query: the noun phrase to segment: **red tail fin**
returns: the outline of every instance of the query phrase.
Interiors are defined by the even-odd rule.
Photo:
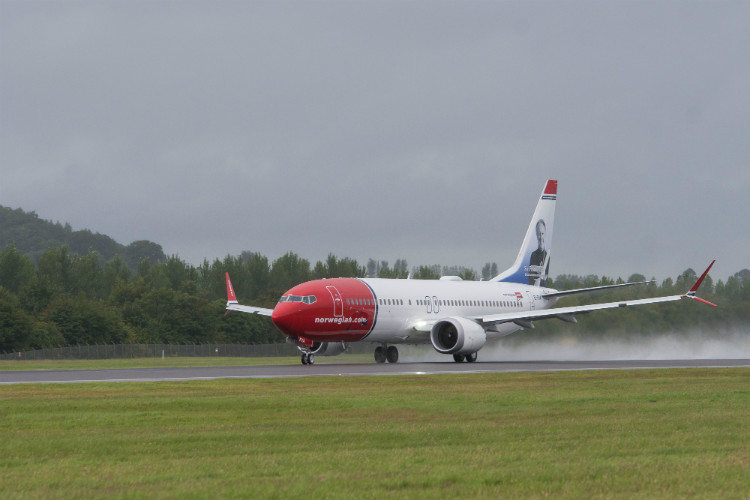
[[[226,272],[226,278],[227,298],[228,302],[237,303],[237,298],[232,285],[228,272]]]

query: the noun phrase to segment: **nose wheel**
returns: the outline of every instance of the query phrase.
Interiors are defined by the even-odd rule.
[[[398,350],[396,346],[379,346],[375,349],[374,356],[376,363],[385,363],[386,361],[389,363],[394,363],[398,362],[399,355]]]
[[[301,361],[303,365],[313,365],[315,360],[315,358],[314,354],[307,352],[303,352],[301,355]]]

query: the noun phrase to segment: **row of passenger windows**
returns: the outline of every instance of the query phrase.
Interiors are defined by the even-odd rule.
[[[376,305],[375,303],[375,299],[369,298],[355,298],[351,299],[347,298],[346,300],[346,304],[349,305]]]
[[[422,306],[435,304],[437,301],[437,306],[442,307],[493,307],[497,308],[504,307],[514,307],[519,308],[523,307],[522,301],[499,301],[477,300],[465,300],[437,299],[432,300],[424,299],[414,300],[415,304]],[[404,299],[379,299],[379,305],[404,305]],[[412,300],[407,300],[407,305],[412,305]]]
[[[523,305],[521,301],[497,301],[477,300],[429,299],[414,300],[416,305],[425,306],[431,306],[436,304],[439,307],[511,307],[521,308]],[[285,295],[280,298],[278,302],[301,302],[307,304],[312,304],[316,302],[316,296],[312,295],[305,296]],[[369,305],[376,305],[375,299],[369,298],[346,298],[346,304],[358,306]],[[377,300],[380,305],[404,305],[404,299],[381,299]],[[412,305],[412,300],[408,299],[406,305]]]

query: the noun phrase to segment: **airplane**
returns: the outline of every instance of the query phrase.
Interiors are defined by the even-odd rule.
[[[600,310],[674,301],[690,298],[715,307],[712,303],[696,296],[697,290],[713,265],[714,260],[686,293],[681,295],[553,308],[559,298],[568,295],[649,283],[645,281],[560,291],[547,287],[558,181],[550,179],[546,181],[516,260],[511,267],[488,281],[468,281],[456,276],[444,276],[437,280],[362,278],[339,278],[314,280],[297,285],[283,294],[273,309],[249,306],[239,304],[228,273],[226,277],[227,297],[226,313],[237,311],[270,317],[275,326],[301,351],[301,364],[312,365],[316,355],[334,356],[343,353],[349,343],[362,341],[377,344],[373,355],[377,363],[397,363],[399,355],[397,344],[430,344],[439,354],[452,355],[455,362],[476,362],[479,352],[485,344],[526,328],[533,328],[534,321],[556,318],[565,322],[576,323],[576,316]]]

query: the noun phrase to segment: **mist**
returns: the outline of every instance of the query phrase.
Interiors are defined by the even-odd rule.
[[[629,338],[607,339],[582,339],[572,336],[551,338],[549,342],[536,339],[527,341],[514,339],[512,335],[501,340],[488,342],[479,352],[478,362],[499,361],[566,361],[656,360],[721,359],[750,359],[750,328],[738,328],[721,332],[702,332],[697,330],[683,333],[655,334],[635,334]],[[430,346],[399,346],[400,362],[453,362],[453,357],[439,354]]]

